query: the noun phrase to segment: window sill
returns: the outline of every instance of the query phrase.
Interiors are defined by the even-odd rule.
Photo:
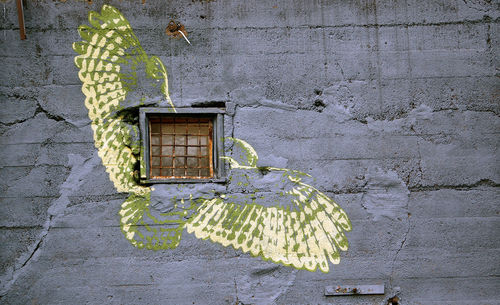
[[[158,183],[167,184],[172,184],[191,183],[226,183],[228,179],[224,178],[220,178],[200,179],[182,179],[178,178],[180,179],[141,179],[141,183],[148,184],[154,184]]]

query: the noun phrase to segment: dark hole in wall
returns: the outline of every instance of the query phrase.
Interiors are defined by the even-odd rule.
[[[393,297],[388,299],[388,301],[387,305],[399,305],[399,297],[395,296]]]
[[[318,112],[322,112],[325,107],[326,107],[325,103],[320,99],[318,99],[314,101],[313,106],[313,110],[317,111]]]
[[[141,107],[142,106],[138,106],[136,107],[131,107],[119,110],[114,114],[117,116],[123,116],[122,120],[126,123],[138,126],[139,120],[139,107]]]
[[[326,106],[322,100],[319,99],[314,101],[314,105],[315,107],[319,107],[324,108]]]
[[[192,107],[195,108],[214,107],[217,108],[225,108],[226,101],[205,101],[203,102],[196,102],[192,104]]]

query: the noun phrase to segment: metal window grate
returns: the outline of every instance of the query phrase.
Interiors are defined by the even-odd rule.
[[[214,177],[212,154],[213,123],[211,118],[193,117],[181,117],[151,116],[149,119],[150,141],[150,176],[153,178],[210,178]]]

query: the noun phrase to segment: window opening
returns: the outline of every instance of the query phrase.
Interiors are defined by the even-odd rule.
[[[224,108],[177,108],[175,114],[168,108],[159,108],[145,107],[140,109],[139,115],[142,143],[140,172],[141,182],[146,183],[225,182],[225,175],[224,162],[220,158],[223,154],[223,132]]]
[[[214,174],[212,158],[213,144],[213,124],[211,118],[181,117],[172,117],[152,116],[149,120],[150,140],[150,161],[151,159],[150,174],[151,178],[212,178]]]

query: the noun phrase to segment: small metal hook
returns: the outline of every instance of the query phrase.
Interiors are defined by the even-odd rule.
[[[173,20],[171,20],[167,26],[165,30],[165,32],[167,35],[177,39],[181,37],[181,36],[191,45],[190,41],[187,38],[187,32],[185,29],[184,25]]]

